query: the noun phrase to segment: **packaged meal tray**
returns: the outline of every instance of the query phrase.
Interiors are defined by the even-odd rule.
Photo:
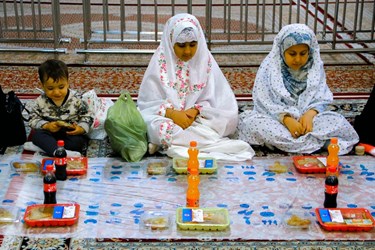
[[[87,173],[88,163],[87,157],[67,157],[67,175],[83,175]],[[54,159],[52,158],[44,158],[42,161],[41,170],[44,175],[46,172],[46,166],[49,165],[54,165]]]
[[[332,231],[369,231],[373,229],[375,224],[375,221],[371,214],[367,209],[363,208],[316,208],[315,211],[318,222],[325,230]]]
[[[311,174],[312,173],[324,173],[326,172],[326,168],[324,163],[319,159],[323,157],[313,156],[293,156],[292,158],[295,166],[298,172]]]
[[[303,210],[291,209],[286,212],[283,218],[283,223],[287,228],[292,229],[309,229],[312,224],[312,217],[309,211]]]
[[[18,160],[14,160],[10,163],[13,169],[17,172],[30,172],[28,173],[35,172],[39,172],[40,170],[40,162],[32,160],[26,160],[16,159]]]
[[[147,173],[150,175],[163,175],[167,173],[171,165],[170,160],[163,158],[149,158],[147,162]]]
[[[27,207],[24,216],[24,220],[27,225],[33,227],[38,227],[61,226],[69,226],[74,224],[78,221],[79,215],[80,205],[76,203],[68,203],[64,204],[37,204],[31,205]]]
[[[17,207],[9,205],[0,205],[0,224],[5,223],[11,223],[18,222],[19,220],[19,215],[20,209]]]
[[[199,173],[204,174],[211,174],[217,171],[217,166],[216,159],[212,158],[198,158],[199,162]],[[173,158],[173,169],[179,174],[186,174],[187,172],[187,166],[188,158]]]
[[[165,211],[159,211],[153,210],[151,211],[147,211],[143,214],[142,215],[140,219],[140,229],[141,231],[152,232],[166,232],[170,230],[171,228],[171,217],[169,213]]]
[[[198,230],[215,231],[219,231],[224,230],[228,228],[230,224],[228,210],[224,208],[193,208],[181,207],[177,208],[176,215],[176,222],[179,228],[183,230]]]

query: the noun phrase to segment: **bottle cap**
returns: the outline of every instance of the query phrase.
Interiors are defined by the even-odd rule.
[[[46,168],[47,171],[53,171],[54,170],[54,166],[52,165],[47,165]]]
[[[62,140],[58,140],[57,144],[59,147],[63,147],[64,145],[64,141]]]
[[[338,142],[338,138],[331,138],[330,142],[333,144],[337,144]]]
[[[190,146],[192,147],[196,147],[197,146],[197,142],[195,141],[190,141]]]

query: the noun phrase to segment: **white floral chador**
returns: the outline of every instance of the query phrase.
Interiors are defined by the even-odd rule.
[[[340,148],[340,154],[348,153],[358,141],[358,135],[348,121],[340,114],[326,110],[327,105],[332,102],[333,96],[326,83],[326,79],[318,43],[315,35],[309,27],[303,24],[292,24],[284,27],[274,39],[272,50],[262,63],[257,73],[253,91],[254,110],[245,112],[240,115],[239,128],[239,138],[248,142],[253,145],[272,145],[284,151],[298,153],[311,153],[322,148],[329,138],[337,137]],[[282,122],[283,114],[287,114],[298,120],[308,109],[315,109],[318,113],[313,120],[313,131],[295,139],[291,135],[288,129]],[[308,61],[300,70],[294,71],[288,68],[283,59],[284,51],[295,44],[307,44],[310,48]]]
[[[194,140],[198,142],[198,146],[200,150],[200,156],[211,156],[217,159],[238,160],[238,161],[251,159],[254,154],[253,150],[246,142],[238,140],[231,140],[225,137],[235,132],[238,121],[238,106],[234,95],[227,81],[207,47],[203,32],[198,20],[190,14],[178,14],[168,20],[165,26],[159,47],[153,56],[145,73],[139,92],[138,105],[142,115],[148,127],[148,137],[150,142],[159,146],[169,157],[187,156],[187,151],[190,141]],[[181,32],[187,28],[191,29],[197,41],[197,50],[193,58],[186,62],[178,59],[174,52],[173,47],[178,36],[181,44]],[[192,108],[197,108],[200,114],[190,127],[184,130],[170,119],[165,117],[166,108],[172,108],[176,110],[186,110]]]

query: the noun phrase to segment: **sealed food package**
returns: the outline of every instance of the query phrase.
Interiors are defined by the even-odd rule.
[[[82,175],[86,174],[88,166],[88,161],[87,157],[67,157],[67,168],[66,166],[67,175]],[[54,165],[54,159],[52,158],[44,158],[42,161],[41,170],[43,174],[45,174],[47,165]]]
[[[311,156],[294,156],[293,158],[292,156],[293,162],[298,172],[303,173],[308,173],[306,174],[313,173],[325,173],[326,171],[325,163],[320,160],[321,157]]]
[[[63,226],[69,226],[74,224],[78,221],[80,208],[79,204],[75,203],[67,203],[65,204],[37,204],[31,205],[27,207],[24,216],[24,220],[27,225],[33,227]]]
[[[363,208],[316,208],[315,211],[318,222],[325,230],[332,231],[369,231],[373,229],[375,225],[375,221],[371,214],[367,209]]]
[[[19,160],[14,160],[10,163],[14,171],[19,172],[39,172],[40,168],[40,162],[31,160],[21,160],[17,159]]]
[[[199,173],[204,174],[211,174],[216,172],[217,168],[217,164],[216,159],[212,158],[198,158],[199,164]],[[188,158],[173,158],[173,169],[179,174],[186,174],[187,172],[187,166]]]
[[[196,230],[219,231],[224,230],[229,227],[230,223],[229,217],[228,210],[224,208],[189,208],[183,207],[185,208],[179,207],[176,212],[176,222],[179,228],[183,230]]]

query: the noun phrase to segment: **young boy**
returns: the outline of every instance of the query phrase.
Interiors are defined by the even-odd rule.
[[[64,140],[68,156],[79,156],[82,151],[87,144],[88,139],[85,134],[88,132],[93,120],[94,115],[89,111],[88,106],[81,98],[79,94],[73,90],[69,89],[68,74],[68,69],[66,64],[59,60],[50,59],[40,65],[38,70],[39,76],[44,93],[35,100],[35,104],[30,114],[29,126],[34,130],[32,137],[32,143],[25,143],[25,149],[31,150],[35,150],[36,146],[43,150],[48,156],[52,156],[57,146],[57,140]]]

